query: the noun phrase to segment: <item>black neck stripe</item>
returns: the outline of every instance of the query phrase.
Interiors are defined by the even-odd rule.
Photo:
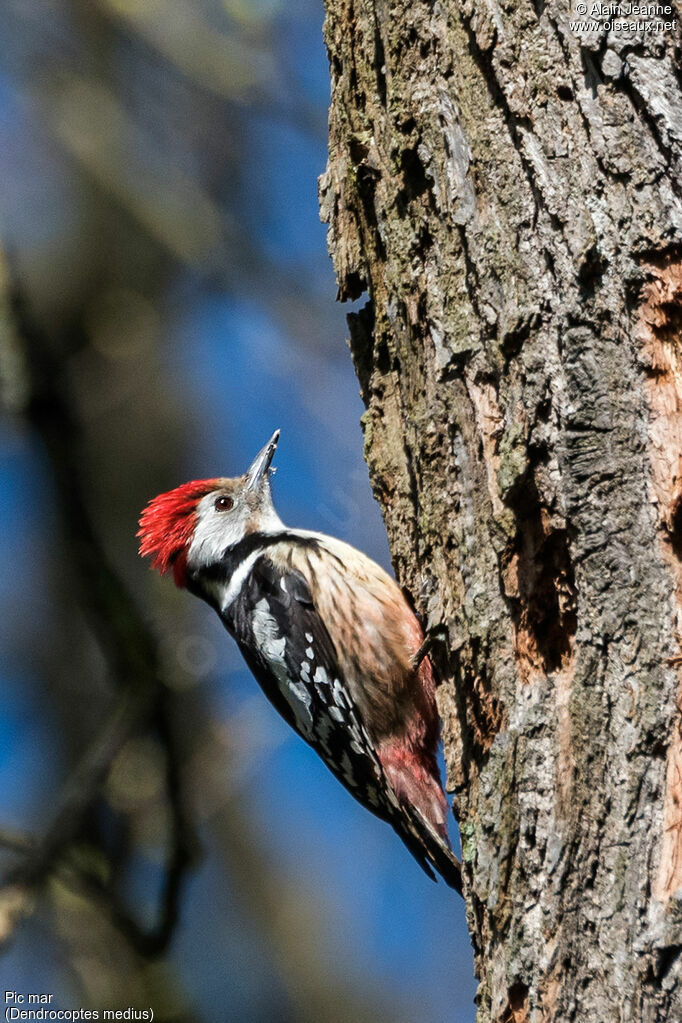
[[[304,537],[285,530],[274,533],[268,533],[256,532],[248,534],[238,542],[226,548],[219,560],[209,565],[203,566],[190,575],[191,580],[195,583],[201,580],[228,582],[241,563],[255,552],[262,552],[284,541],[288,544],[311,549],[319,548],[319,541],[314,537]]]

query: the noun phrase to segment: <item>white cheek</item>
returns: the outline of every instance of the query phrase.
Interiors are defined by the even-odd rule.
[[[247,510],[238,506],[229,511],[218,512],[214,507],[215,496],[209,495],[199,503],[197,510],[197,523],[188,554],[189,565],[198,567],[214,563],[221,558],[226,548],[238,542],[245,536]]]

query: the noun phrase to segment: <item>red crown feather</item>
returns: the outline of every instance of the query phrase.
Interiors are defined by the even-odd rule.
[[[154,498],[143,510],[139,523],[140,528],[137,535],[140,539],[139,554],[144,557],[153,556],[151,567],[163,574],[172,569],[177,586],[183,585],[186,563],[187,550],[192,538],[196,522],[196,508],[199,501],[218,486],[217,479],[191,481]]]

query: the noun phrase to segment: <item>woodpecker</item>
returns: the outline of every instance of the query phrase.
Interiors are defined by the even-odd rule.
[[[172,572],[175,582],[213,607],[238,645],[247,664],[272,704],[360,803],[393,828],[428,875],[435,881],[434,868],[453,889],[461,892],[461,868],[449,844],[446,824],[447,806],[436,757],[440,730],[431,660],[422,653],[422,629],[396,582],[377,563],[346,543],[318,532],[286,528],[274,509],[270,487],[270,468],[279,437],[277,430],[242,477],[192,481],[156,497],[145,507],[139,522],[140,553],[162,574]]]

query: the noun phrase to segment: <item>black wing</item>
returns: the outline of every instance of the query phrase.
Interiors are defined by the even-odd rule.
[[[306,579],[295,569],[281,570],[265,555],[256,562],[241,591],[225,615],[225,623],[234,635],[249,666],[268,698],[285,719],[318,753],[333,772],[352,794],[382,818],[391,819],[398,805],[397,798],[386,778],[370,737],[341,679],[335,649],[326,627],[317,612]]]
[[[435,879],[429,864],[433,864],[451,886],[461,891],[459,864],[451,851],[414,807],[401,805],[384,771],[371,738],[341,676],[334,644],[324,623],[317,611],[308,585],[303,575],[293,568],[280,569],[265,554],[255,564],[238,595],[222,617],[237,641],[248,665],[268,698],[283,717],[314,749],[350,793],[376,815],[390,823],[429,876]]]

